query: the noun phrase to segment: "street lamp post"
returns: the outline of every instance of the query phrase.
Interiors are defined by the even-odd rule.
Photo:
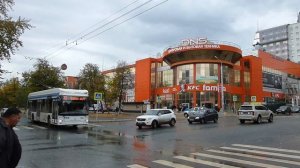
[[[221,67],[220,66],[221,70],[221,74],[219,75],[221,75],[220,79],[221,77],[221,111],[224,112],[224,96],[223,81],[223,70],[222,66],[223,68],[222,62],[218,57],[214,56],[216,59],[220,61]]]

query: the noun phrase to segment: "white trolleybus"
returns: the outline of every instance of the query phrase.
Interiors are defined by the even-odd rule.
[[[28,118],[32,121],[44,122],[50,125],[71,125],[75,126],[80,125],[84,125],[88,124],[88,105],[87,101],[88,95],[88,91],[86,90],[65,89],[59,88],[52,88],[54,89],[42,90],[44,91],[33,92],[28,95]]]

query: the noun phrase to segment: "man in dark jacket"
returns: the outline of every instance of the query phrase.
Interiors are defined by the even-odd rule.
[[[18,164],[19,161],[21,157],[22,149],[19,141],[18,138],[13,129],[21,119],[21,112],[19,109],[15,108],[10,108],[6,110],[6,111],[0,119],[0,167],[3,168],[15,168]]]

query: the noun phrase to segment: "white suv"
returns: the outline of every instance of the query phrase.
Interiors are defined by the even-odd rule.
[[[245,123],[245,121],[253,121],[259,124],[260,122],[261,124],[262,120],[268,120],[268,122],[273,122],[273,112],[266,107],[262,105],[242,105],[238,111],[238,117],[240,121],[241,124]]]
[[[143,126],[151,126],[152,128],[156,128],[161,125],[164,124],[168,124],[173,127],[175,125],[176,121],[176,116],[172,109],[151,109],[150,110],[146,110],[148,111],[143,115],[137,117],[136,120],[136,127],[137,125],[140,130],[142,127]]]

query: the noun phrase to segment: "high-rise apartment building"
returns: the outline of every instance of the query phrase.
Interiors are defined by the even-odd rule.
[[[271,54],[286,60],[289,60],[298,63],[300,63],[300,13],[299,11],[297,23],[283,25],[267,29],[257,31],[255,36],[254,45],[258,45],[260,49],[261,49]]]

